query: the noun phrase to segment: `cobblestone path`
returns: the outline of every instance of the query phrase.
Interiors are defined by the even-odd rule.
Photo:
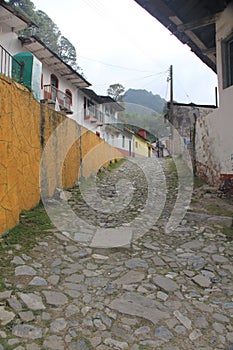
[[[73,188],[69,202],[78,217],[83,220],[80,225],[80,220],[71,222],[68,214],[59,211],[57,200],[51,201],[52,209],[56,213],[62,233],[56,228],[50,229],[47,236],[42,238],[38,237],[35,247],[27,254],[23,253],[24,242],[17,244],[9,252],[12,273],[4,277],[5,290],[0,292],[0,350],[31,350],[48,349],[61,350],[122,349],[141,350],[146,349],[183,350],[233,349],[233,242],[228,240],[224,233],[224,227],[232,224],[230,219],[204,215],[204,208],[207,204],[209,196],[198,198],[198,190],[194,191],[194,201],[203,202],[203,214],[197,214],[190,211],[172,233],[165,233],[164,228],[173,208],[178,187],[174,174],[169,172],[167,164],[164,160],[163,171],[160,166],[152,177],[155,196],[149,207],[153,214],[143,213],[148,193],[148,184],[143,171],[133,164],[126,162],[119,168],[106,174],[99,182],[97,189],[98,196],[85,185],[83,191],[89,204],[82,200],[79,188]],[[111,207],[111,198],[115,198],[118,192],[114,183],[124,178],[130,180],[132,184],[122,183],[125,195]],[[160,204],[163,200],[164,171],[166,175],[167,199],[163,209]],[[118,241],[114,239],[119,225],[128,238],[124,242],[124,237]],[[106,201],[102,213],[98,213],[99,197]],[[159,220],[153,223],[149,217],[159,215]],[[105,232],[111,234],[110,245]],[[128,204],[127,199],[132,193],[132,198]],[[123,209],[114,214],[114,210]]]

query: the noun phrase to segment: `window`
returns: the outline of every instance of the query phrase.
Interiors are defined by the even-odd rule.
[[[122,148],[126,147],[125,146],[125,136],[123,134],[122,139]]]
[[[72,105],[72,94],[70,90],[68,89],[66,89],[65,92],[65,94],[69,97],[70,103],[71,107]]]
[[[223,64],[223,88],[226,88],[233,85],[233,34],[230,34],[232,35],[225,40],[224,40],[222,44]]]
[[[41,79],[41,89],[45,88],[44,87],[44,76],[42,72]]]
[[[135,147],[138,148],[138,142],[136,140],[135,145]]]

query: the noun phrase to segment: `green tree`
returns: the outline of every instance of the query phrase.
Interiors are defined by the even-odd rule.
[[[62,60],[68,64],[74,69],[76,70],[77,69],[76,56],[76,50],[75,48],[67,38],[63,36],[61,36],[58,42],[58,53]]]
[[[7,1],[10,6],[14,7],[18,10],[22,12],[33,20],[34,18],[34,13],[35,7],[33,2],[29,0],[11,0]]]
[[[107,94],[111,97],[116,101],[120,101],[123,94],[124,94],[125,89],[122,84],[117,83],[115,84],[110,85],[107,91]]]
[[[38,10],[36,13],[35,17],[35,21],[39,28],[38,27],[37,34],[38,36],[50,49],[56,53],[58,53],[59,52],[58,47],[58,41],[61,34],[61,33],[58,27],[44,11]]]

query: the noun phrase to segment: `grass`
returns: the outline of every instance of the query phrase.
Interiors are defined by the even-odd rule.
[[[19,224],[8,232],[4,237],[1,243],[0,247],[0,251],[7,249],[7,250],[12,249],[14,245],[19,244],[23,246],[24,252],[30,252],[31,248],[35,245],[35,241],[38,236],[45,235],[47,230],[53,228],[53,226],[42,204],[39,204],[38,206],[29,211],[23,211],[20,216]]]
[[[108,170],[111,170],[109,171],[116,169],[122,165],[125,161],[127,159],[123,158],[119,160],[117,159],[113,160],[115,161],[110,161],[109,163]]]
[[[209,204],[208,206],[207,204],[207,208],[206,206],[208,212],[214,215],[219,216],[224,216],[233,217],[233,213],[232,210],[227,209],[217,204]]]
[[[225,226],[223,228],[223,233],[225,234],[228,241],[233,241],[233,227],[229,227]]]
[[[0,277],[0,291],[6,290],[5,279],[11,277],[14,272],[12,268],[11,260],[12,260],[14,255],[9,252],[13,251],[15,255],[15,245],[21,245],[21,253],[30,253],[31,249],[35,246],[37,241],[37,237],[42,237],[48,235],[47,230],[53,228],[53,226],[42,204],[40,204],[33,209],[29,211],[23,211],[20,216],[19,224],[8,232],[1,240],[0,243],[1,268]]]

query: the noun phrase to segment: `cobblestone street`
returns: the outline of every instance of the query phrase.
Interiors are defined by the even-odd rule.
[[[162,160],[150,180],[154,188],[148,204],[145,204],[149,195],[149,185],[143,170],[139,170],[138,166],[128,161],[115,170],[103,172],[98,181],[97,191],[89,193],[90,187],[83,184],[86,202],[82,198],[80,188],[81,184],[70,191],[69,202],[78,218],[70,221],[70,215],[62,212],[58,205],[62,201],[55,199],[50,201],[51,209],[56,215],[56,224],[61,228],[50,227],[44,236],[36,236],[34,247],[26,254],[24,247],[27,242],[23,241],[4,249],[1,266],[5,266],[9,262],[7,274],[2,270],[0,298],[0,350],[29,350],[50,349],[59,350],[124,349],[139,350],[150,349],[173,350],[201,350],[218,349],[233,350],[233,241],[229,234],[232,220],[229,214],[233,207],[226,199],[219,198],[213,189],[206,185],[194,188],[192,200],[188,212],[171,234],[164,230],[173,209],[179,187],[174,172],[169,171],[169,160]],[[114,185],[125,178],[130,183],[122,182],[124,195],[111,208],[111,202],[121,191]],[[217,204],[222,210],[221,215],[207,210]],[[99,196],[105,201],[99,214]],[[4,247],[5,237],[1,242]]]

